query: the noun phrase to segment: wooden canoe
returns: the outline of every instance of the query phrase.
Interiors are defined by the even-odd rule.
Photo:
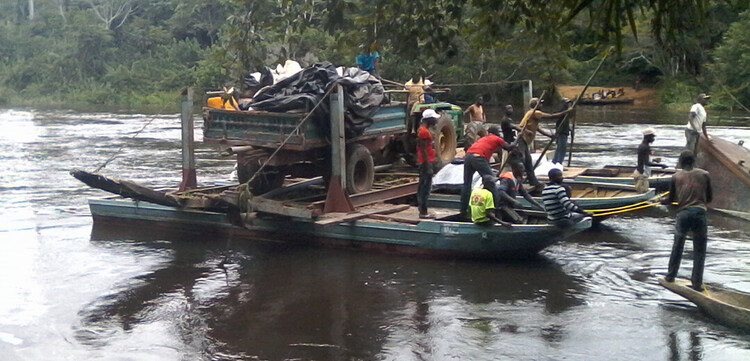
[[[711,176],[713,199],[708,205],[712,209],[750,219],[750,150],[742,146],[717,137],[712,137],[707,141],[702,135],[699,141],[699,150],[697,158],[697,166],[708,171]]]
[[[635,170],[636,166],[625,166],[607,165],[602,168],[588,168],[574,177],[573,180],[581,182],[608,183],[630,185],[634,185],[634,180],[632,175]],[[675,173],[676,169],[666,169],[652,168],[652,175],[649,179],[649,187],[656,189],[657,192],[669,190],[672,175]]]
[[[705,284],[706,292],[699,292],[689,287],[691,283],[689,280],[677,278],[674,282],[667,282],[663,279],[658,280],[662,286],[696,304],[700,310],[709,316],[729,326],[750,330],[750,293],[740,291],[715,285]]]
[[[629,98],[604,98],[602,99],[580,99],[578,103],[580,105],[599,105],[597,106],[606,105],[614,105],[633,104],[635,99]]]
[[[243,223],[239,227],[235,219],[231,223],[227,214],[196,209],[172,207],[144,202],[136,202],[118,197],[88,200],[95,225],[104,226],[108,225],[137,227],[165,231],[188,232],[205,236],[213,234],[230,235],[234,240],[238,238],[303,245],[314,245],[402,254],[431,256],[445,258],[501,259],[533,256],[548,246],[591,227],[593,221],[588,217],[571,227],[560,228],[547,224],[545,220],[537,224],[521,224],[508,228],[498,226],[481,226],[468,222],[452,221],[452,215],[433,220],[419,220],[415,206],[385,215],[363,210],[363,217],[353,217],[350,221],[326,223],[326,218],[309,219],[254,213],[242,214],[238,219]]]

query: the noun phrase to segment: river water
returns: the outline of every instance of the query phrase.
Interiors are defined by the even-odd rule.
[[[92,170],[117,154],[100,173],[159,187],[176,187],[180,180],[180,133],[178,116],[0,109],[0,266],[0,360],[650,360],[750,360],[750,333],[721,326],[699,313],[693,305],[661,288],[656,281],[665,273],[672,240],[673,215],[659,208],[609,219],[598,228],[546,249],[538,258],[521,262],[457,261],[415,258],[330,249],[291,247],[269,242],[242,242],[199,235],[162,234],[144,229],[103,228],[92,224],[86,199],[106,194],[88,188],[67,174],[73,168]],[[681,114],[624,108],[580,108],[573,165],[633,164],[642,127],[654,126],[657,135],[653,153],[672,166],[684,142]],[[750,223],[711,214],[705,279],[750,292]],[[199,184],[231,182],[232,159],[221,158],[215,149],[198,143]],[[750,140],[750,130],[741,119],[709,125],[710,134],[733,140]],[[680,275],[687,276],[692,264],[687,253]]]

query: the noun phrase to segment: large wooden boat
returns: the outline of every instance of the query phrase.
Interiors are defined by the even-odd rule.
[[[352,221],[341,221],[341,215],[335,214],[314,219],[306,219],[266,214],[255,212],[242,214],[231,222],[228,214],[197,209],[172,207],[116,197],[89,200],[90,210],[95,223],[102,225],[113,223],[119,225],[129,224],[140,227],[204,234],[231,235],[232,239],[241,238],[274,242],[286,242],[297,245],[312,245],[369,250],[390,253],[456,258],[501,259],[533,256],[548,246],[591,227],[592,221],[590,217],[568,228],[559,228],[548,224],[541,218],[537,224],[521,224],[508,228],[497,225],[484,227],[468,222],[453,221],[452,211],[431,210],[439,213],[439,218],[434,220],[419,220],[415,207],[400,207],[397,212],[385,214],[376,208],[363,207],[355,214],[348,214],[343,217],[351,217]]]
[[[715,285],[705,284],[706,292],[700,292],[690,288],[690,281],[685,279],[677,279],[673,282],[666,282],[663,278],[659,282],[662,286],[696,304],[701,311],[724,324],[734,327],[750,330],[750,293],[740,291]]]
[[[720,138],[711,136],[707,141],[703,136],[699,141],[699,151],[697,157],[697,166],[708,171],[711,175],[711,179],[713,191],[713,200],[707,205],[712,209],[744,218],[750,219],[750,151],[740,144],[736,144]]]
[[[640,193],[631,185],[569,181],[565,180],[565,184],[571,187],[573,200],[587,211],[594,213],[594,223],[597,223],[613,215],[641,209],[650,206],[650,202],[656,195],[655,190],[650,188],[648,192]],[[429,206],[459,209],[460,195],[446,194],[432,193],[429,199]],[[516,199],[527,209],[534,209],[532,205],[520,196]],[[536,201],[542,202],[541,198],[535,197]]]

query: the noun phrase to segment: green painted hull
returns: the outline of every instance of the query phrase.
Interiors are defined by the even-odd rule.
[[[433,220],[422,221],[415,225],[392,222],[361,220],[327,226],[318,225],[311,221],[277,217],[257,217],[244,220],[246,228],[234,226],[229,222],[226,214],[169,207],[117,198],[90,199],[90,207],[95,223],[144,225],[156,229],[205,233],[230,234],[234,237],[310,245],[320,245],[347,248],[376,250],[388,253],[414,254],[454,258],[513,258],[530,256],[555,243],[591,227],[592,221],[588,218],[569,228],[561,229],[548,224],[530,225],[516,225],[511,229],[498,226],[483,227],[470,223]]]

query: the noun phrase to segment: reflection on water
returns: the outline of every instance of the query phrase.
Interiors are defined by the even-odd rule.
[[[750,334],[727,328],[704,317],[693,305],[662,289],[655,281],[665,273],[672,240],[673,214],[657,208],[608,220],[602,226],[546,249],[538,258],[523,262],[485,262],[420,259],[337,250],[296,247],[266,242],[242,242],[206,235],[162,233],[147,229],[92,226],[86,199],[104,195],[80,184],[67,174],[71,168],[93,169],[124,148],[102,173],[155,186],[176,186],[180,179],[180,129],[176,114],[151,116],[102,113],[0,111],[0,158],[5,169],[0,174],[0,218],[0,273],[0,348],[4,360],[113,359],[164,360],[287,360],[453,360],[548,360],[743,360],[750,359]],[[655,127],[654,155],[673,165],[684,142],[681,114],[602,107],[579,109],[573,165],[633,164],[642,127]],[[706,279],[750,292],[750,223],[711,213]],[[233,160],[221,158],[211,146],[198,144],[199,183],[230,182]],[[750,139],[750,130],[739,120],[728,123],[709,125],[709,133],[734,140]],[[153,121],[137,138],[132,135],[148,121]],[[682,268],[687,275],[691,268],[688,261]]]

